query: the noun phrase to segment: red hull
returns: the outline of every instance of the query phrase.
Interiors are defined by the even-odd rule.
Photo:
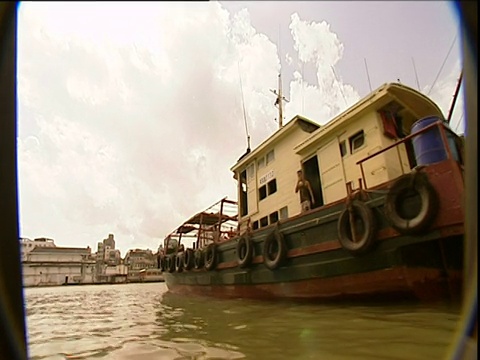
[[[433,301],[443,299],[458,299],[461,293],[461,272],[449,273],[449,281],[441,270],[436,269],[397,267],[372,272],[327,278],[319,278],[286,283],[276,283],[252,285],[230,285],[212,286],[172,284],[167,280],[167,284],[172,294],[206,296],[211,294],[219,298],[246,298],[262,300],[284,299],[309,300],[346,299],[355,298],[374,299],[395,298],[402,299],[409,298],[424,301]]]

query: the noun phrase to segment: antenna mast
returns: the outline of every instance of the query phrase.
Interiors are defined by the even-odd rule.
[[[415,65],[414,59],[412,56],[412,62],[415,75],[417,86],[419,91],[421,91],[420,88],[421,90],[418,78],[417,71]]]
[[[454,45],[456,40],[456,35],[450,47],[444,60],[434,81],[427,94],[427,96],[431,94],[430,93],[434,87],[443,68],[452,49]]]
[[[277,95],[274,105],[278,106],[279,114],[279,121],[278,119],[279,124],[279,128],[283,128],[283,101],[288,102],[290,101],[282,95],[282,89],[281,74],[279,74],[278,77],[278,90],[279,91],[270,89],[270,91],[276,95]]]
[[[270,91],[276,95],[277,96],[275,102],[274,101],[274,106],[278,106],[279,113],[279,117],[278,121],[280,130],[283,126],[283,101],[289,102],[282,94],[282,90],[281,73],[279,73],[278,78],[278,90],[279,91],[270,89]],[[279,36],[278,43],[280,62],[280,68],[281,70],[282,56],[281,51],[280,24],[279,25]]]
[[[370,80],[370,76],[369,75],[367,63],[366,58],[364,58],[364,61],[366,72],[367,77],[369,85],[370,92],[372,92],[372,88]]]
[[[447,118],[447,124],[449,124],[450,123],[454,108],[456,101],[460,88],[462,80],[463,74],[463,70],[462,68],[456,87],[453,97],[453,98],[449,111]]]
[[[247,151],[251,150],[250,149],[250,136],[248,130],[246,115],[245,104],[244,99],[243,88],[242,83],[240,70],[238,61],[237,64],[239,74],[240,84],[242,99],[242,103],[244,119],[246,133],[247,139]]]

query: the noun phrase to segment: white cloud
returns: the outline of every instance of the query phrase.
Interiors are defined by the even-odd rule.
[[[352,86],[344,83],[337,77],[334,69],[336,64],[342,59],[344,46],[339,40],[337,35],[330,30],[330,25],[323,20],[322,23],[302,21],[297,13],[291,15],[290,29],[294,42],[294,47],[297,52],[299,61],[305,63],[309,63],[315,66],[317,78],[317,84],[307,84],[298,71],[294,73],[294,78],[290,85],[290,102],[286,108],[287,119],[299,113],[303,114],[307,117],[313,119],[322,124],[326,123],[332,118],[359,100],[359,96]]]
[[[241,71],[244,97],[252,139],[259,143],[273,128],[264,120],[275,116],[268,90],[275,81],[279,63],[275,45],[251,26],[248,12],[242,11],[232,17],[218,4],[196,4],[196,10],[178,5],[157,4],[153,6],[120,9],[130,14],[118,13],[102,28],[106,4],[96,8],[86,24],[81,15],[88,7],[78,3],[74,9],[51,5],[51,9],[23,3],[20,14],[19,51],[19,164],[21,203],[21,231],[24,236],[47,236],[56,238],[57,242],[83,246],[101,241],[108,233],[115,233],[118,245],[125,250],[141,242],[155,249],[162,237],[193,212],[201,210],[225,195],[235,196],[235,186],[229,168],[245,150],[245,133],[239,77]],[[128,31],[122,30],[127,22],[131,25]]]

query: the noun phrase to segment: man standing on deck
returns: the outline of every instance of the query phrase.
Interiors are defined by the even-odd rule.
[[[308,211],[315,202],[312,189],[309,181],[304,178],[303,170],[298,170],[297,173],[298,178],[295,190],[296,193],[300,191],[300,200],[301,204],[302,212]]]

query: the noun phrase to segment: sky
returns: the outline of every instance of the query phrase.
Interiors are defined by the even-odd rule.
[[[253,148],[278,129],[278,113],[271,90],[278,88],[278,73],[282,74],[284,96],[289,100],[284,109],[284,124],[298,113],[322,125],[386,82],[399,82],[421,91],[432,98],[447,116],[462,67],[460,25],[453,3],[437,1],[330,1],[220,2],[24,2],[19,6],[17,59],[18,99],[18,177],[20,236],[32,239],[42,237],[53,238],[57,246],[98,248],[96,244],[112,234],[122,255],[135,248],[156,250],[166,235],[188,218],[224,197],[236,200],[236,184],[229,169],[246,150],[248,133]],[[460,95],[450,125],[458,133],[464,133],[463,100]]]

